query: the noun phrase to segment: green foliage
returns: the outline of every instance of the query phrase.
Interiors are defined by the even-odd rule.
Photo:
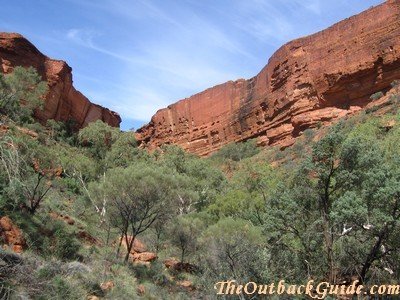
[[[105,123],[100,120],[91,123],[87,126],[79,131],[78,137],[80,142],[82,146],[87,147],[94,158],[98,159],[102,159],[106,156],[106,152],[110,150],[114,142],[118,139],[120,132],[118,128],[114,128]]]
[[[150,281],[162,286],[165,286],[170,283],[168,279],[165,275],[163,271],[164,267],[162,263],[160,262],[154,262],[149,265],[151,266],[139,265],[129,267],[133,270],[133,271],[136,277],[139,278],[141,283],[148,281]]]
[[[387,138],[380,128],[377,120],[372,119],[349,130],[345,122],[333,127],[327,135],[314,145],[312,156],[301,165],[287,184],[282,184],[268,204],[268,212],[265,223],[270,241],[274,245],[271,251],[275,258],[273,262],[276,268],[285,262],[285,270],[293,270],[291,281],[312,274],[314,278],[324,278],[327,273],[330,281],[340,280],[349,273],[358,275],[361,281],[366,280],[368,274],[375,273],[374,268],[383,268],[387,259],[382,259],[382,252],[378,249],[381,244],[391,244],[393,248],[398,248],[398,242],[394,235],[394,230],[398,230],[400,215],[392,213],[399,209],[397,199],[398,174],[394,162],[398,160],[398,153],[389,160],[385,160],[385,151],[377,141]],[[287,255],[291,256],[293,260],[287,261]],[[308,273],[301,273],[300,270],[308,270]],[[286,273],[279,276],[287,276],[290,274]],[[351,264],[351,268],[345,267]]]
[[[391,85],[393,88],[399,86],[400,84],[400,80],[394,80],[391,84]]]
[[[275,189],[280,178],[280,174],[275,171],[270,165],[256,161],[246,160],[246,164],[239,168],[232,177],[226,191],[218,195],[215,202],[208,207],[209,212],[220,217],[229,217],[240,218],[251,221],[253,224],[258,225],[263,223],[264,215],[266,212],[266,204],[269,199],[272,192]]]
[[[144,150],[138,148],[136,140],[132,132],[123,132],[118,135],[115,141],[112,145],[110,150],[107,153],[105,158],[106,164],[108,168],[117,167],[126,167],[132,164],[136,161],[150,161],[150,155]]]
[[[69,120],[64,122],[60,121],[56,121],[50,118],[47,122],[46,126],[50,129],[50,138],[55,140],[58,141],[63,141],[72,145],[76,145],[76,138],[75,131],[76,123],[75,121],[71,119]]]
[[[75,233],[70,230],[64,222],[56,221],[49,222],[49,216],[43,216],[31,218],[25,213],[20,214],[14,214],[14,222],[22,229],[25,234],[27,244],[32,251],[36,251],[42,254],[43,256],[56,258],[64,261],[73,260],[80,258],[79,252],[81,248],[81,245],[75,237]]]
[[[174,247],[180,250],[180,262],[182,263],[186,262],[187,256],[192,254],[196,252],[198,247],[197,238],[201,232],[204,228],[204,224],[200,219],[196,218],[192,218],[188,215],[189,216],[180,216],[174,220],[170,227],[169,234],[169,239]]]
[[[222,279],[234,279],[240,282],[270,282],[284,279],[288,282],[303,284],[306,278],[339,283],[356,277],[365,283],[397,282],[400,275],[400,212],[400,114],[375,117],[366,113],[361,113],[317,132],[306,130],[294,146],[282,151],[274,147],[260,153],[254,141],[227,146],[213,157],[204,159],[190,154],[175,146],[165,146],[158,152],[150,154],[138,148],[132,132],[124,133],[101,122],[92,123],[76,135],[62,123],[49,121],[46,128],[32,123],[29,128],[39,133],[39,139],[32,139],[13,126],[0,140],[0,216],[8,214],[24,234],[28,247],[23,257],[28,259],[7,277],[8,290],[24,290],[32,299],[49,298],[82,299],[90,295],[112,299],[134,299],[138,297],[137,284],[144,284],[145,292],[140,298],[181,299],[215,297],[214,284]],[[123,264],[120,255],[128,252],[122,246],[118,252],[118,238],[137,237],[147,245],[148,251],[156,252],[159,258],[148,266]],[[185,265],[190,262],[198,272],[192,274],[164,268],[162,260],[177,256]],[[35,214],[29,214],[29,196],[36,186],[36,192],[49,189]],[[49,219],[49,212],[57,211],[74,218],[75,224],[69,226],[62,220]],[[46,177],[38,183],[38,174],[62,166],[61,178]],[[179,286],[180,280],[191,280],[197,288],[190,292]],[[100,284],[110,280],[116,285],[110,291],[101,291]],[[79,136],[79,145],[72,141]]]
[[[177,195],[175,189],[178,181],[177,177],[170,176],[165,168],[155,166],[150,166],[142,163],[130,166],[124,169],[119,167],[108,171],[100,182],[91,184],[89,188],[91,194],[97,202],[96,209],[99,212],[104,212],[103,216],[111,226],[118,228],[121,238],[126,240],[131,237],[125,257],[126,262],[129,258],[129,254],[136,236],[145,232],[155,223],[155,221],[163,216],[172,213],[171,204]]]
[[[380,91],[376,93],[375,93],[372,95],[370,97],[371,100],[377,100],[383,97],[385,95]]]
[[[312,129],[306,129],[303,133],[304,137],[309,141],[312,140],[312,139],[315,135],[315,131]]]
[[[389,102],[390,104],[394,104],[396,105],[400,104],[400,95],[398,94],[393,94],[395,95],[391,95],[389,98]]]
[[[67,279],[60,276],[57,276],[53,278],[51,287],[47,292],[46,298],[49,297],[52,299],[60,299],[58,300],[67,299],[80,299],[80,296],[82,296],[75,292],[77,291],[68,283]],[[41,297],[40,297],[42,299],[46,299]]]
[[[214,225],[208,227],[202,236],[201,241],[202,245],[206,250],[207,255],[203,256],[204,261],[205,273],[203,277],[206,282],[206,288],[210,286],[210,282],[214,283],[221,280],[221,278],[233,278],[240,283],[252,281],[259,282],[266,279],[266,274],[267,270],[260,266],[266,266],[266,257],[263,250],[264,240],[261,229],[252,225],[252,224],[240,219],[225,218],[220,220]]]
[[[93,158],[82,150],[78,148],[60,144],[57,144],[50,148],[49,147],[49,152],[53,155],[57,154],[57,158],[55,160],[57,164],[62,166],[64,174],[69,178],[74,179],[78,181],[82,178],[85,182],[87,181],[96,179],[99,172],[99,163]]]
[[[68,233],[63,226],[56,227],[51,241],[48,250],[50,250],[51,255],[53,255],[58,258],[64,260],[72,260],[78,258],[78,252],[80,248],[80,245],[72,234]]]
[[[229,160],[237,162],[242,160],[253,156],[257,154],[260,150],[257,146],[255,140],[247,140],[249,141],[238,143],[232,143],[227,145],[223,147],[217,152],[213,156],[214,159],[222,161]]]
[[[33,121],[32,117],[35,109],[42,107],[44,94],[47,92],[47,83],[42,81],[40,75],[38,75],[35,69],[31,67],[26,69],[22,67],[16,67],[12,73],[5,75],[0,74],[0,114],[6,115],[17,123],[27,123]]]
[[[164,153],[161,159],[159,159],[159,163],[176,172],[180,175],[180,180],[178,186],[179,190],[179,205],[181,212],[187,213],[196,210],[202,210],[209,204],[214,202],[217,195],[224,187],[226,183],[226,179],[223,173],[213,165],[211,161],[201,159],[193,155],[185,153],[181,148],[174,146],[168,146],[163,148]]]
[[[4,209],[13,210],[18,207],[26,208],[30,213],[34,214],[39,207],[42,201],[51,187],[51,183],[54,177],[54,173],[52,170],[54,158],[50,153],[47,147],[32,139],[24,136],[18,137],[8,136],[4,136],[0,143],[0,168],[3,174],[2,179],[4,188],[0,193],[3,199],[7,199],[7,207],[3,207]]]

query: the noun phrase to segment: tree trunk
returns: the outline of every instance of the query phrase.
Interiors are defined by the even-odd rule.
[[[122,241],[124,237],[124,233],[121,232],[121,234],[119,244],[117,249],[116,256],[118,258],[120,253],[120,249],[122,244]]]
[[[325,211],[322,215],[323,219],[324,235],[326,251],[328,268],[329,269],[328,274],[329,283],[334,284],[336,280],[336,276],[334,260],[333,253],[333,240],[332,235],[330,231],[330,221],[329,217]]]
[[[131,240],[128,244],[128,238],[126,238],[127,242],[127,251],[124,261],[126,263],[128,262],[130,253],[134,244],[134,243],[136,236],[134,235],[133,234]]]
[[[183,265],[184,261],[185,253],[185,249],[183,248],[182,247],[181,258],[181,262]]]
[[[111,227],[111,223],[108,223],[107,231],[106,246],[110,245],[109,244],[110,235]]]
[[[372,264],[378,257],[383,240],[384,240],[388,230],[388,226],[386,225],[381,231],[378,236],[378,238],[369,253],[364,263],[363,262],[363,267],[360,273],[359,278],[360,283],[364,283],[366,278],[366,276]]]

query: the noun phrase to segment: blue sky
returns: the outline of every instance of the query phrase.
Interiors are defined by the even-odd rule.
[[[153,114],[159,109],[217,84],[240,78],[249,78],[257,74],[267,62],[269,57],[282,45],[292,39],[307,35],[323,29],[343,19],[384,1],[376,0],[149,0],[2,0],[1,7],[0,31],[19,32],[24,35],[49,57],[65,60],[73,69],[74,86],[92,101],[119,112],[123,120],[122,129],[137,128],[148,122]]]

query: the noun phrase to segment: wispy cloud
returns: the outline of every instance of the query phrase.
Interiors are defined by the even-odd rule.
[[[301,16],[308,12],[316,16],[321,15],[321,5],[320,0],[279,0],[275,1],[255,0],[249,0],[245,1],[235,0],[235,4],[242,13],[234,15],[234,25],[263,43],[272,45],[276,47],[281,45],[284,42],[295,37],[298,33],[300,28],[296,21]]]
[[[66,38],[75,43],[79,45],[101,53],[123,61],[128,62],[135,63],[134,59],[128,56],[125,56],[116,52],[112,51],[106,49],[96,45],[94,39],[101,36],[99,32],[89,29],[80,29],[75,28],[68,30],[66,34]]]
[[[156,0],[67,0],[86,13],[91,22],[76,25],[65,32],[65,39],[94,57],[102,55],[108,67],[102,79],[96,80],[90,75],[86,76],[81,73],[77,78],[83,79],[91,97],[117,111],[125,118],[141,121],[148,121],[157,110],[181,98],[187,97],[208,87],[233,79],[257,73],[272,52],[285,42],[305,34],[309,28],[313,29],[313,19],[320,19],[327,14],[326,3],[321,0],[231,0],[218,3],[189,0],[179,2]],[[108,27],[100,26],[104,20],[114,20],[107,23]]]
[[[299,12],[299,8],[302,8],[307,10],[311,12],[316,15],[320,15],[322,13],[321,8],[321,0],[284,0],[284,2],[287,8],[289,8],[291,13]]]

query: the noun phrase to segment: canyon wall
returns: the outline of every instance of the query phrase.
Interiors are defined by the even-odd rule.
[[[153,116],[150,123],[137,131],[136,135],[143,148],[154,149],[164,144],[176,144],[190,152],[205,156],[219,149],[226,144],[256,137],[259,145],[277,145],[288,147],[305,129],[328,124],[339,118],[360,110],[368,104],[371,94],[388,89],[393,81],[400,78],[400,0],[391,0],[338,23],[327,29],[312,35],[292,41],[284,45],[269,59],[268,63],[258,75],[248,80],[231,81],[211,88],[160,110]]]
[[[12,71],[14,67],[19,66],[28,67],[32,66],[37,70],[44,80],[48,82],[49,90],[45,102],[44,107],[42,111],[37,111],[35,115],[39,121],[44,122],[49,119],[65,121],[72,119],[76,122],[78,128],[82,128],[90,122],[97,120],[101,120],[114,127],[119,127],[121,120],[120,116],[116,113],[98,105],[92,103],[82,94],[73,87],[72,70],[64,61],[51,59],[42,54],[37,48],[21,35],[12,33],[0,33],[0,72],[7,74]]]

